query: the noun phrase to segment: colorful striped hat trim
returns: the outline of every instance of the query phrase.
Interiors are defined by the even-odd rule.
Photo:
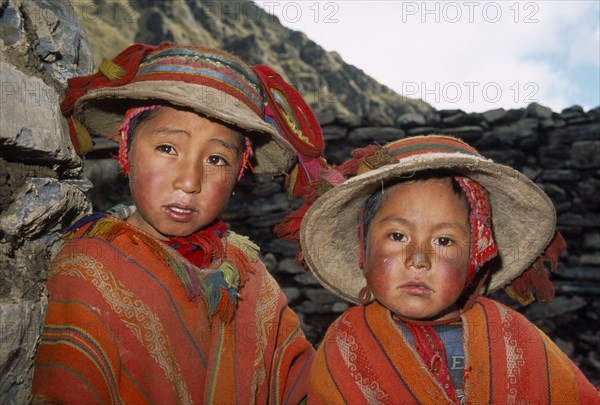
[[[255,99],[258,106],[262,98],[260,92],[253,86],[249,83],[245,77],[241,75],[237,75],[232,71],[217,65],[213,66],[211,63],[189,62],[182,61],[181,59],[170,59],[162,59],[160,64],[157,62],[141,66],[136,76],[139,77],[146,74],[158,72],[181,72],[201,75],[205,74],[217,78],[224,78],[226,82],[237,85],[241,88],[245,89],[249,96]]]
[[[418,136],[400,140],[385,146],[385,149],[397,160],[413,155],[435,153],[461,153],[478,157],[482,156],[476,150],[464,143],[452,137],[436,136],[435,138],[429,137]]]
[[[190,83],[210,86],[236,97],[259,115],[264,116],[261,92],[260,93],[256,76],[251,71],[243,70],[240,64],[232,60],[227,60],[223,57],[217,57],[213,54],[207,54],[185,50],[175,50],[171,49],[150,55],[143,59],[137,72],[132,82],[147,80],[183,80]],[[185,74],[190,76],[182,77],[172,77],[171,74]]]
[[[216,52],[216,49],[212,49],[190,46],[187,48],[171,48],[150,54],[143,59],[142,63],[159,57],[172,56],[192,56],[216,61],[225,64],[234,68],[240,72],[247,73],[247,68],[241,63],[237,61],[229,54],[221,53]],[[255,77],[253,80],[258,84]],[[247,77],[251,78],[252,74]]]
[[[188,61],[203,61],[214,66],[222,65],[233,73],[240,75],[241,79],[254,86],[255,91],[259,92],[260,85],[256,76],[251,70],[229,56],[216,53],[212,50],[197,47],[198,51],[194,51],[190,49],[180,48],[172,48],[150,54],[141,60],[140,67],[159,61],[164,58],[183,59],[188,63]]]
[[[179,68],[172,66],[167,69],[163,66],[156,68],[154,72],[137,77],[132,82],[168,80],[188,82],[187,83],[207,86],[226,93],[234,97],[243,103],[259,116],[264,116],[261,104],[257,102],[257,98],[235,82],[228,78],[213,71],[207,70],[196,70],[192,71],[188,68],[183,67]]]

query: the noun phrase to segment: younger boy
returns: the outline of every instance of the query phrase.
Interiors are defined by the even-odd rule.
[[[553,291],[542,262],[549,259],[555,267],[558,253],[566,246],[555,229],[555,213],[549,198],[526,177],[510,168],[485,159],[475,150],[459,140],[444,136],[424,136],[404,139],[390,144],[343,165],[342,169],[353,168],[359,174],[322,195],[307,213],[302,224],[301,241],[305,260],[324,286],[345,299],[361,305],[349,309],[332,324],[317,352],[312,368],[308,402],[332,404],[345,403],[436,403],[600,403],[600,394],[566,355],[541,331],[516,311],[480,295],[505,287],[523,303],[535,298],[552,299]]]

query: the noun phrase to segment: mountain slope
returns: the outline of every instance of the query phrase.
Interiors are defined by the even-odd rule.
[[[285,28],[275,16],[271,15],[248,0],[222,1],[178,0],[138,0],[134,2],[127,0],[90,0],[72,2],[79,20],[88,33],[94,50],[96,66],[104,56],[111,57],[134,42],[157,44],[163,41],[173,41],[217,47],[230,51],[250,64],[267,64],[277,70],[300,91],[315,110],[319,111],[321,117],[327,116],[357,125],[368,123],[393,123],[396,116],[408,112],[418,112],[427,117],[434,110],[423,101],[406,98],[380,84],[359,69],[346,63],[336,52],[327,52],[301,32]]]

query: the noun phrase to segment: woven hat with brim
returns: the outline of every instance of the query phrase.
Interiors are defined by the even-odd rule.
[[[104,59],[98,73],[89,76],[70,79],[65,97],[61,105],[62,112],[69,120],[73,144],[80,154],[86,153],[92,146],[90,134],[111,137],[117,134],[126,112],[129,108],[153,104],[177,106],[186,108],[240,129],[250,138],[254,149],[253,169],[256,174],[283,174],[298,160],[309,161],[320,156],[323,149],[322,132],[312,111],[297,92],[275,72],[266,66],[251,67],[229,53],[216,49],[172,43],[164,43],[158,46],[136,44],[126,49],[112,60]],[[279,96],[276,102],[274,96]]]
[[[369,158],[365,158],[358,164],[358,175],[349,179],[320,196],[307,212],[303,220],[300,235],[303,258],[315,276],[324,287],[348,301],[359,304],[358,293],[367,283],[359,266],[359,246],[356,232],[360,209],[370,195],[391,179],[398,177],[409,177],[419,171],[434,169],[445,169],[474,180],[487,190],[490,200],[494,237],[500,258],[489,277],[486,293],[505,287],[538,261],[555,237],[556,216],[552,203],[543,191],[526,177],[516,170],[483,157],[474,149],[460,140],[446,136],[431,135],[407,138],[388,144]],[[379,164],[384,163],[381,167],[369,169]]]

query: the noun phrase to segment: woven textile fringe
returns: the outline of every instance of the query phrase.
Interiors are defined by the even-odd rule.
[[[527,305],[536,300],[550,302],[554,299],[555,292],[554,288],[545,269],[545,263],[549,263],[551,272],[557,272],[558,256],[566,250],[566,242],[560,233],[556,231],[554,237],[544,253],[533,263],[531,267],[524,272],[509,285],[505,290],[509,295],[523,305]]]
[[[302,221],[306,213],[310,207],[311,203],[305,203],[301,207],[285,217],[281,222],[275,225],[274,231],[277,236],[283,240],[294,241],[296,242],[298,252],[295,258],[296,263],[304,266],[307,271],[307,267],[304,264],[304,262],[300,242],[300,230]]]
[[[108,217],[106,217],[99,220],[88,230],[87,235],[91,237],[97,236],[101,236],[108,241],[112,241],[117,237],[123,234],[127,233],[132,243],[136,245],[141,242],[146,245],[157,258],[167,264],[173,270],[177,277],[182,283],[190,301],[201,294],[201,283],[198,279],[194,271],[191,271],[179,258],[169,254],[161,243],[149,236],[140,232],[135,232],[126,222]]]
[[[229,245],[227,249],[227,259],[223,261],[223,255],[216,259],[222,262],[217,269],[200,269],[190,264],[175,251],[162,243],[147,235],[136,231],[125,222],[102,214],[95,213],[80,219],[68,229],[72,232],[76,229],[92,221],[86,233],[88,237],[101,236],[110,242],[119,236],[126,234],[133,244],[142,243],[147,246],[154,256],[170,267],[182,284],[190,300],[199,299],[207,308],[211,316],[218,316],[226,323],[232,320],[237,304],[239,290],[253,271],[250,263],[258,260],[258,246],[254,244],[244,237],[231,232],[225,234],[226,242],[215,236],[215,240],[210,240],[205,243],[225,243]]]

